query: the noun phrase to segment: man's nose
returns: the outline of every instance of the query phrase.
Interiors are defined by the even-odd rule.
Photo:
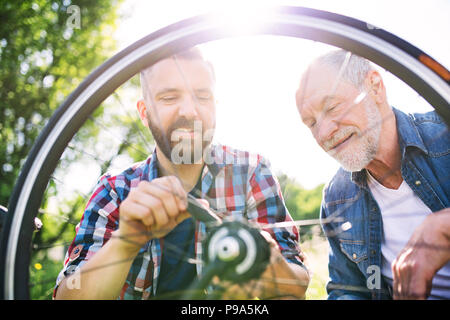
[[[187,119],[196,119],[198,115],[197,108],[197,104],[198,106],[196,99],[191,95],[186,95],[184,99],[182,101],[179,107],[179,116],[183,116]]]
[[[324,143],[332,138],[334,134],[338,131],[338,124],[335,120],[331,119],[327,119],[325,118],[320,121],[317,126],[317,132],[316,139],[322,147]]]

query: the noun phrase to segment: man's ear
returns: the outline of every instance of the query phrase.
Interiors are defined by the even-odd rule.
[[[145,105],[145,101],[142,99],[141,99],[137,101],[137,108],[139,115],[140,118],[144,126],[148,127],[148,119],[147,106]]]
[[[365,81],[366,88],[369,90],[367,91],[368,95],[370,95],[377,104],[381,104],[385,102],[386,98],[386,93],[384,83],[382,78],[378,71],[374,70],[370,70],[367,75]]]

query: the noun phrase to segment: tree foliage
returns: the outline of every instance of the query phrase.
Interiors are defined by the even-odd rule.
[[[0,175],[0,204],[6,205],[21,167],[35,140],[53,112],[68,95],[92,70],[106,60],[114,52],[115,44],[111,36],[118,16],[117,9],[120,0],[71,0],[58,1],[35,0],[31,1],[1,1],[0,8]],[[77,5],[80,10],[80,28],[75,28],[67,23],[71,15],[67,8],[72,5]]]
[[[291,215],[294,220],[302,220],[319,219],[323,188],[325,184],[321,184],[312,189],[305,189],[295,180],[284,174],[280,174],[278,177],[286,205]],[[302,236],[308,235],[311,229],[310,227],[304,227],[301,231]]]
[[[97,1],[79,0],[50,1],[35,0],[31,1],[0,1],[0,204],[6,205],[22,165],[34,142],[54,111],[90,72],[114,54],[115,44],[112,35],[118,19],[117,9],[121,0],[101,0]],[[93,185],[92,180],[111,168],[119,154],[126,154],[128,160],[138,161],[147,156],[148,148],[143,148],[144,141],[151,142],[148,132],[144,132],[141,123],[135,123],[132,115],[119,99],[118,93],[131,89],[133,95],[138,85],[135,78],[115,92],[116,97],[107,101],[100,106],[70,142],[49,182],[37,217],[44,223],[42,229],[33,235],[32,254],[30,268],[30,286],[32,298],[50,298],[57,275],[62,267],[63,255],[75,234],[75,225],[79,222]],[[79,180],[85,180],[91,189],[77,190],[64,178],[74,171],[79,176]],[[74,4],[80,9],[80,29],[67,23],[73,11],[67,9]],[[99,168],[96,177],[90,177],[79,168]],[[105,131],[115,133],[118,138],[105,137]]]

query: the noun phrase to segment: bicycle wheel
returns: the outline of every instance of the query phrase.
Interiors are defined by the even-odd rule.
[[[0,258],[1,289],[5,299],[29,299],[29,271],[32,237],[34,225],[33,220],[37,214],[51,175],[69,142],[100,104],[122,84],[142,69],[151,65],[162,59],[189,47],[211,41],[239,35],[236,31],[230,31],[224,24],[223,19],[214,19],[214,15],[204,15],[182,21],[162,29],[138,41],[113,57],[93,72],[67,99],[57,110],[37,140],[29,155],[15,186],[9,205],[9,212],[2,235]],[[271,15],[265,16],[264,27],[250,34],[265,34],[286,36],[317,41],[343,48],[372,61],[403,80],[433,106],[440,115],[450,124],[450,72],[424,52],[401,39],[381,29],[368,28],[366,22],[328,12],[304,8],[290,7],[279,7],[272,10]]]

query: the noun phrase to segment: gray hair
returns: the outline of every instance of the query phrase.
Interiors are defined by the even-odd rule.
[[[368,60],[345,50],[340,49],[331,51],[315,59],[313,63],[316,63],[322,65],[327,65],[335,69],[337,73],[342,72],[342,79],[346,80],[358,88],[363,89],[364,85],[364,81],[369,71],[375,69],[375,66]],[[342,67],[344,69],[341,71]]]

